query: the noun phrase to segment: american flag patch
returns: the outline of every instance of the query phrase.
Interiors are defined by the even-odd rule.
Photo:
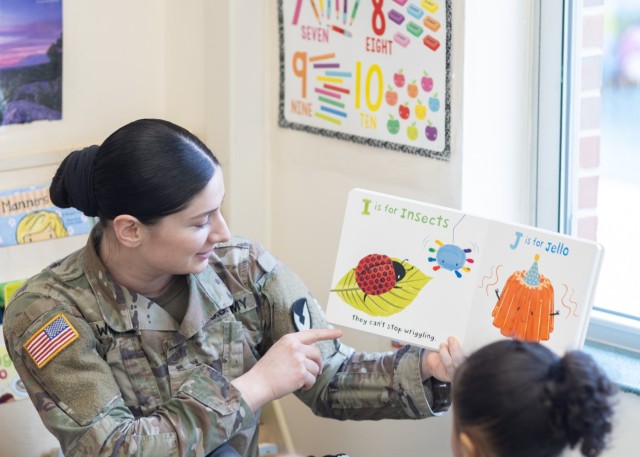
[[[50,320],[25,343],[24,347],[39,369],[41,368],[51,360],[66,347],[78,338],[78,333],[63,314],[58,314]]]

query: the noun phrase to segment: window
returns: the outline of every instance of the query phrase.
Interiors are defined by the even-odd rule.
[[[636,0],[594,0],[557,2],[541,0],[540,7],[539,103],[537,181],[537,226],[596,240],[604,246],[605,252],[588,335],[590,339],[640,351],[640,301],[634,287],[637,276],[636,255],[640,249],[640,3]]]

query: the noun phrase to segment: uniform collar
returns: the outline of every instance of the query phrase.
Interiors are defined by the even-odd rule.
[[[116,332],[122,332],[148,330],[180,331],[173,339],[189,338],[199,331],[208,321],[222,310],[229,307],[233,301],[230,292],[210,266],[200,274],[188,276],[189,290],[189,307],[180,328],[171,316],[158,305],[142,295],[115,282],[98,256],[96,249],[103,235],[102,227],[99,222],[92,230],[83,253],[82,262],[87,279],[94,293],[104,321]]]
[[[189,306],[179,330],[179,335],[173,338],[175,343],[179,343],[181,335],[186,339],[191,337],[203,328],[205,324],[217,315],[220,315],[226,312],[233,302],[233,297],[229,290],[209,265],[204,271],[196,275],[192,274],[187,277],[189,285]]]

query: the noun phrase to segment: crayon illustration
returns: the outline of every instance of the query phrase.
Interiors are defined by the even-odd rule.
[[[423,19],[423,24],[433,32],[437,32],[441,26],[440,22],[436,19],[430,16],[428,16]]]
[[[292,21],[292,25],[298,25],[300,18],[303,0],[297,0],[296,7],[295,5]],[[315,17],[319,24],[322,25],[322,21],[320,17],[320,13],[322,10],[322,1],[320,1],[321,9],[319,13],[319,11],[315,3],[315,0],[310,0],[311,6]]]
[[[343,28],[332,24],[328,26],[330,30],[332,30],[343,35],[347,37],[351,37],[352,36],[351,32]]]
[[[356,0],[350,17],[349,23],[350,27],[353,23],[356,17],[360,0]]]
[[[421,4],[422,8],[429,12],[433,14],[434,13],[439,9],[439,5],[436,1],[432,0],[422,0]]]
[[[421,19],[423,17],[424,13],[424,9],[421,8],[413,4],[409,4],[407,8],[407,12],[413,17],[417,19]]]
[[[416,267],[405,260],[401,260],[384,254],[370,254],[360,259],[356,267],[348,271],[338,282],[332,292],[336,292],[343,301],[351,306],[372,316],[389,316],[402,311],[413,302],[421,290],[432,278],[427,276]]]
[[[406,25],[406,29],[409,33],[418,38],[422,35],[423,31],[422,27],[416,23],[412,21],[409,21]]]
[[[430,35],[426,35],[423,39],[423,43],[430,49],[433,51],[435,51],[439,48],[440,44],[440,43],[437,39]]]
[[[557,314],[554,309],[554,289],[550,280],[540,273],[538,263],[540,256],[536,255],[529,271],[524,270],[516,271],[509,277],[502,291],[498,296],[498,301],[492,313],[494,326],[500,329],[502,335],[516,339],[536,342],[548,340],[554,329],[554,318]]]
[[[442,268],[453,272],[459,279],[463,276],[459,271],[469,272],[470,268],[464,265],[475,262],[472,258],[467,257],[467,254],[471,252],[471,248],[461,248],[453,244],[444,244],[441,240],[436,240],[436,244],[441,247],[437,249],[433,248],[429,248],[429,252],[435,253],[435,257],[428,257],[428,261],[438,263],[433,268],[434,272]]]
[[[315,4],[314,0],[310,0],[314,15],[319,24],[322,25],[322,22],[317,8]]]
[[[298,0],[296,5],[295,7],[294,14],[292,19],[292,23],[293,25],[297,25],[299,21],[300,13],[301,12],[302,0]]]
[[[388,15],[389,19],[399,25],[400,25],[404,22],[405,18],[401,13],[394,9],[391,9],[388,13]]]
[[[341,68],[341,62],[337,60],[334,53],[318,55],[309,57],[309,61],[317,72],[314,78],[315,83],[314,92],[317,97],[318,103],[315,111],[314,116],[325,121],[339,126],[348,116],[346,97],[351,94],[350,83],[353,74],[349,71],[343,71]]]
[[[410,41],[409,37],[404,34],[400,32],[396,32],[393,36],[394,41],[403,47],[407,47],[410,43]]]

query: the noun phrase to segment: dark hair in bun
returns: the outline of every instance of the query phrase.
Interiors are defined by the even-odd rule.
[[[570,351],[561,358],[539,343],[504,340],[487,345],[473,353],[457,371],[453,383],[453,404],[457,431],[467,433],[488,450],[488,455],[528,457],[558,457],[568,445],[571,449],[579,445],[582,455],[596,457],[606,448],[608,434],[612,431],[613,397],[618,389],[605,375],[589,355],[581,351]]]
[[[59,167],[52,181],[50,188],[51,199],[56,206],[63,208],[73,207],[82,211],[85,215],[93,217],[98,215],[98,208],[95,199],[93,180],[93,166],[96,154],[99,148],[96,144],[80,150],[73,151],[65,158]]]
[[[162,217],[182,210],[205,187],[212,177],[219,163],[209,148],[194,135],[185,129],[170,122],[156,119],[141,119],[128,124],[115,131],[99,146],[92,146],[69,154],[60,165],[52,181],[50,192],[52,202],[61,208],[74,207],[88,216],[96,216],[106,220],[111,220],[121,214],[129,214],[148,224],[152,224]]]

